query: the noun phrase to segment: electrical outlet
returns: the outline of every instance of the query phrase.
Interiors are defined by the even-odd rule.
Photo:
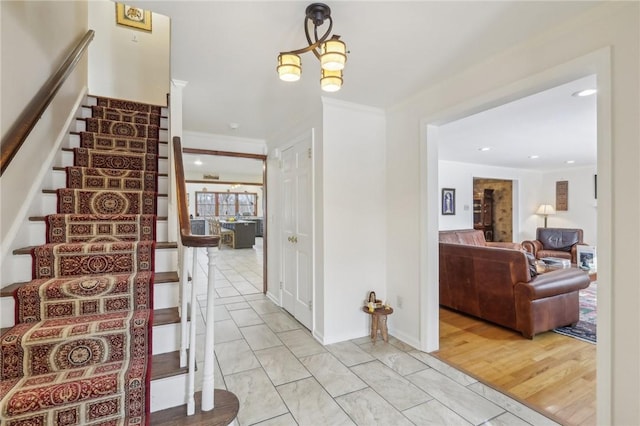
[[[403,306],[403,298],[401,296],[397,296],[396,304],[398,308],[402,308]]]

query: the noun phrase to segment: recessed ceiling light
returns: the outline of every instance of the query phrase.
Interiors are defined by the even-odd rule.
[[[531,155],[527,157],[530,159],[535,159],[539,158],[539,155]]]
[[[572,96],[579,97],[584,97],[592,95],[598,92],[597,91],[596,89],[586,89],[584,90],[583,90],[573,93]]]
[[[199,166],[203,164],[201,160],[199,159],[198,159],[194,161],[194,164]]]
[[[568,160],[564,162],[567,164],[574,164],[575,162],[575,160]]]
[[[492,149],[489,147],[482,147],[477,149],[482,152],[490,151]]]

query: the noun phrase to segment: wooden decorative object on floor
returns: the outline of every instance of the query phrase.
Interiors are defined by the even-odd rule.
[[[389,342],[388,341],[387,315],[393,314],[393,310],[391,307],[385,308],[384,306],[380,308],[376,308],[371,312],[367,306],[362,307],[363,311],[371,316],[371,338],[373,343],[375,344],[377,338],[378,330],[380,330],[382,337],[385,342]]]

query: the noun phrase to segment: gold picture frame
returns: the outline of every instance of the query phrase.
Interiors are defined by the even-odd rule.
[[[152,32],[152,15],[151,11],[146,10],[116,2],[116,24],[148,32]]]

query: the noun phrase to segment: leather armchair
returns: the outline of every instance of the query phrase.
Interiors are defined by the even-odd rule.
[[[522,241],[522,248],[533,254],[538,259],[546,257],[556,257],[570,260],[572,264],[577,264],[577,245],[584,245],[583,238],[583,229],[558,228],[537,228],[536,233],[536,240]]]

